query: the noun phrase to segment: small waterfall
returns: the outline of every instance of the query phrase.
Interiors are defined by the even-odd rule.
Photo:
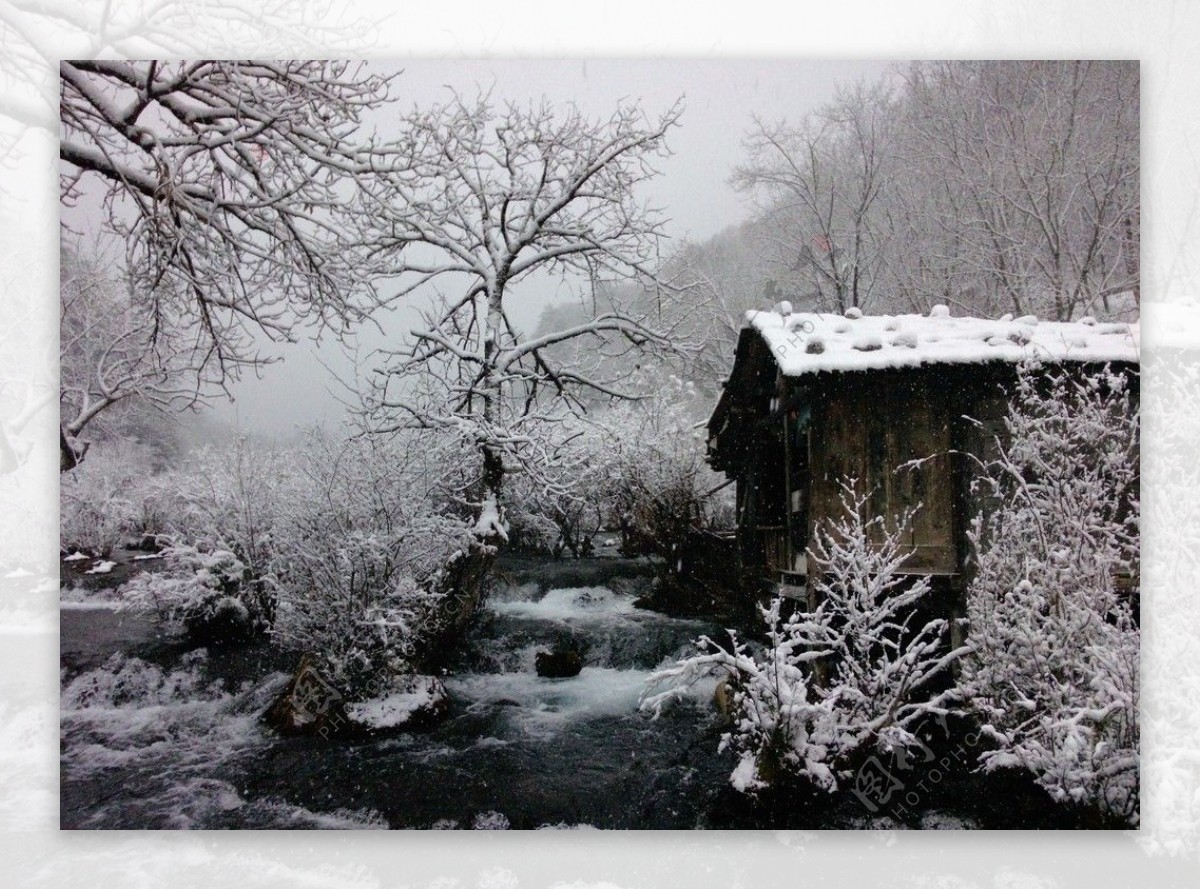
[[[122,655],[64,681],[63,825],[79,827],[255,827],[528,828],[588,825],[603,828],[693,828],[704,824],[732,765],[716,751],[719,732],[707,701],[676,709],[655,722],[637,710],[647,674],[684,651],[698,635],[715,630],[704,622],[674,619],[633,605],[652,583],[646,568],[630,560],[600,559],[559,562],[509,557],[504,577],[471,629],[472,637],[444,679],[453,701],[449,718],[429,730],[355,742],[277,737],[256,719],[285,677],[274,663],[293,664],[295,654],[268,652],[229,661],[158,650],[159,666]],[[580,653],[584,668],[575,678],[549,679],[536,676],[536,652],[569,648]],[[73,613],[71,632],[86,650],[90,624],[104,615]],[[80,651],[79,664],[96,664],[96,656]]]

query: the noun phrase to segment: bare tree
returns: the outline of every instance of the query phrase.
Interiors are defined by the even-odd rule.
[[[177,324],[164,312],[161,299],[156,302],[129,289],[104,256],[64,246],[60,269],[60,470],[72,469],[83,458],[89,444],[79,439],[84,431],[121,412],[116,409],[136,403],[139,408],[172,411],[203,404],[212,375],[211,348],[201,333]]]
[[[215,366],[228,373],[249,359],[250,337],[261,331],[276,339],[293,339],[302,322],[338,329],[362,319],[379,304],[371,269],[359,249],[359,227],[352,212],[354,188],[387,162],[375,145],[361,140],[362,114],[387,102],[391,79],[345,63],[314,61],[272,63],[211,61],[169,63],[149,62],[61,62],[61,197],[67,205],[98,185],[104,191],[105,226],[126,244],[125,264],[134,288],[149,295],[156,308],[192,322],[209,343]]]
[[[731,181],[741,189],[762,191],[767,200],[764,215],[772,221],[772,251],[785,276],[796,284],[798,301],[818,308],[842,311],[852,306],[868,306],[878,289],[891,231],[880,208],[889,170],[894,115],[891,94],[883,84],[868,86],[862,83],[839,91],[834,101],[807,116],[800,125],[768,124],[758,119],[745,143],[750,159],[735,170]]]
[[[667,264],[671,281],[677,286],[666,302],[670,312],[678,316],[692,346],[680,371],[712,397],[718,394],[729,371],[747,311],[769,308],[784,297],[779,285],[780,270],[760,248],[764,240],[770,240],[769,225],[760,219],[752,219],[703,243],[688,243],[673,252]]]
[[[896,91],[882,84],[841,91],[833,102],[808,115],[799,126],[757,124],[746,143],[750,159],[734,172],[733,183],[766,197],[760,213],[765,249],[777,266],[783,288],[779,295],[804,305],[842,310],[852,305],[923,311],[938,303],[956,304],[969,312],[988,315],[1035,313],[1062,320],[1088,313],[1105,314],[1131,308],[1112,301],[1117,294],[1139,294],[1138,70],[1135,62],[926,62],[895,70]]]
[[[993,311],[1037,312],[1062,320],[1087,312],[1104,312],[1113,294],[1138,291],[1140,236],[1138,134],[1139,78],[1137,62],[1039,62],[943,62],[914,64],[905,73],[904,154],[909,187],[897,190],[904,244],[909,245],[903,286],[923,303],[943,302],[950,290]]]
[[[382,429],[413,425],[454,429],[478,447],[482,457],[482,500],[477,530],[484,540],[504,537],[501,498],[504,476],[510,467],[536,465],[546,428],[571,410],[583,410],[577,393],[591,389],[616,398],[626,394],[618,382],[556,364],[552,348],[584,337],[597,353],[631,348],[671,346],[670,338],[641,313],[629,313],[603,280],[651,277],[662,232],[661,215],[638,199],[637,188],[656,174],[654,160],[666,154],[665,136],[682,113],[679,104],[652,120],[635,105],[621,107],[607,121],[590,120],[572,105],[557,113],[550,105],[494,107],[486,96],[467,102],[457,96],[445,105],[412,113],[403,120],[408,167],[395,171],[370,192],[368,210],[378,222],[376,242],[380,255],[405,254],[398,266],[401,296],[441,281],[462,289],[430,310],[409,344],[388,354],[367,400]],[[538,273],[581,276],[592,285],[587,321],[527,337],[512,324],[507,311],[518,285]],[[414,372],[427,372],[420,392],[409,383]]]

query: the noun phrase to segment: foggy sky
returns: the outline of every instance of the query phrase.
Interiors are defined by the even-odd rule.
[[[495,101],[537,102],[544,95],[554,104],[572,101],[588,116],[607,119],[622,100],[638,100],[649,116],[661,114],[682,96],[686,106],[679,126],[669,133],[668,144],[674,155],[658,164],[661,173],[641,194],[667,217],[670,238],[702,241],[750,216],[750,197],[735,192],[727,182],[732,169],[742,158],[741,142],[755,114],[769,121],[796,120],[831,97],[836,85],[881,76],[887,63],[835,61],[589,59],[585,60],[497,61],[429,60],[371,64],[374,70],[404,69],[394,89],[400,107],[376,113],[370,122],[384,138],[399,131],[389,118],[412,109],[449,100],[451,88],[468,97],[489,89]],[[266,349],[284,360],[263,370],[261,379],[249,378],[234,386],[235,403],[220,402],[211,413],[215,419],[244,430],[282,436],[317,421],[335,425],[344,411],[331,391],[339,389],[329,369],[344,377],[352,376],[354,363],[336,343],[282,347],[267,343]],[[530,279],[509,294],[511,318],[518,327],[531,331],[544,306],[570,298],[559,282]],[[359,355],[402,338],[418,319],[412,300],[378,317],[383,333],[365,330],[359,338]],[[83,211],[63,210],[65,219]]]

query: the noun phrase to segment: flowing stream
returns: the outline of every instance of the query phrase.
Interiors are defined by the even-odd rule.
[[[696,636],[717,629],[705,622],[672,618],[634,606],[651,582],[647,567],[634,561],[607,557],[561,563],[509,558],[465,648],[445,680],[453,701],[450,717],[431,729],[365,741],[282,738],[263,726],[258,717],[284,685],[297,656],[265,646],[212,654],[158,639],[148,619],[84,604],[65,604],[62,613],[62,826],[66,828],[563,828],[689,828],[709,826],[733,762],[716,751],[719,734],[706,690],[655,721],[638,712],[638,700],[649,672],[685,652]],[[535,654],[559,645],[580,651],[585,666],[577,677],[541,679],[534,670]]]

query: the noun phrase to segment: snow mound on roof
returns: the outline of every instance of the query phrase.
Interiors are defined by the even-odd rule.
[[[940,364],[977,364],[995,361],[1016,362],[1031,358],[1054,362],[1139,362],[1140,332],[1139,323],[1098,324],[1090,318],[1075,322],[1047,322],[1028,315],[1014,320],[1010,314],[998,320],[951,316],[947,307],[938,305],[929,315],[861,316],[848,323],[844,314],[747,312],[746,324],[759,332],[769,346],[782,372],[789,377],[812,373],[910,367]]]

